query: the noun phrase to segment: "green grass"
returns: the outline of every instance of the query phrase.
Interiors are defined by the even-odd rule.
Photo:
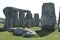
[[[26,38],[21,36],[15,36],[10,32],[6,31],[0,32],[0,40],[60,40],[60,32],[58,32],[57,28],[54,32],[48,31],[50,32],[42,31],[37,32],[38,34],[38,36],[30,38]],[[40,30],[40,27],[34,27],[30,28],[27,28],[34,31],[39,30]],[[0,28],[3,27],[3,24],[0,24]]]

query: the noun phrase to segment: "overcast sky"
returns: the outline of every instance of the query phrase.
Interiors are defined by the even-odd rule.
[[[0,0],[0,18],[5,18],[3,11],[4,8],[8,6],[15,7],[21,9],[19,8],[24,9],[31,10],[31,11],[33,15],[34,18],[34,13],[38,13],[40,18],[41,18],[42,10],[41,12],[43,3],[47,3],[51,2],[55,4],[55,11],[56,17],[58,20],[59,13],[60,1],[60,0]]]

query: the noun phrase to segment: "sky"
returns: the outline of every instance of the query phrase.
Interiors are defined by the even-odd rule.
[[[34,17],[34,13],[38,13],[39,14],[39,18],[41,18],[42,11],[42,7],[43,3],[47,3],[51,2],[54,3],[55,7],[55,11],[57,21],[58,20],[59,14],[60,0],[0,0],[0,18],[5,18],[5,16],[3,12],[3,9],[8,6],[9,7],[15,7],[20,9],[24,9],[29,10],[32,12],[33,17]]]

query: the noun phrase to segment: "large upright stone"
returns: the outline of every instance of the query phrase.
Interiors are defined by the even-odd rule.
[[[13,19],[14,11],[13,13],[14,9],[11,7],[7,7],[3,9],[3,11],[5,15],[6,20],[5,21],[5,26],[6,30],[7,30],[12,27],[13,27],[13,23],[14,23]]]
[[[32,24],[33,28],[35,26],[35,22],[33,17],[32,19]]]
[[[14,24],[15,28],[17,26],[19,26],[19,22],[18,11],[14,11],[14,17],[13,15],[14,19]]]
[[[59,15],[58,26],[58,30],[60,33],[60,12],[59,10]]]
[[[24,26],[23,27],[27,26],[31,26],[31,22],[32,16],[31,12],[28,10],[19,9],[19,22],[20,26]],[[26,17],[25,18],[25,13],[27,13]]]
[[[25,12],[24,11],[20,11],[19,14],[19,22],[20,26],[23,26],[24,28],[25,24]]]
[[[56,19],[55,12],[55,8],[53,3],[44,3],[42,7],[42,13],[41,20],[42,30],[52,31],[55,30]]]
[[[26,25],[29,27],[33,26],[32,25],[32,15],[30,11],[27,11],[26,18]]]
[[[34,24],[35,26],[39,26],[39,14],[35,13],[34,16]]]
[[[26,19],[32,19],[32,13],[29,11],[25,12],[28,13],[26,15]]]

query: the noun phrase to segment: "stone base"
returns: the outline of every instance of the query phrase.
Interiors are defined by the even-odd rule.
[[[60,23],[58,26],[58,32],[60,32]]]
[[[6,29],[4,28],[0,28],[0,32],[6,31]]]
[[[54,31],[55,30],[55,26],[52,25],[52,26],[45,25],[44,27],[43,25],[41,30],[48,31]]]

